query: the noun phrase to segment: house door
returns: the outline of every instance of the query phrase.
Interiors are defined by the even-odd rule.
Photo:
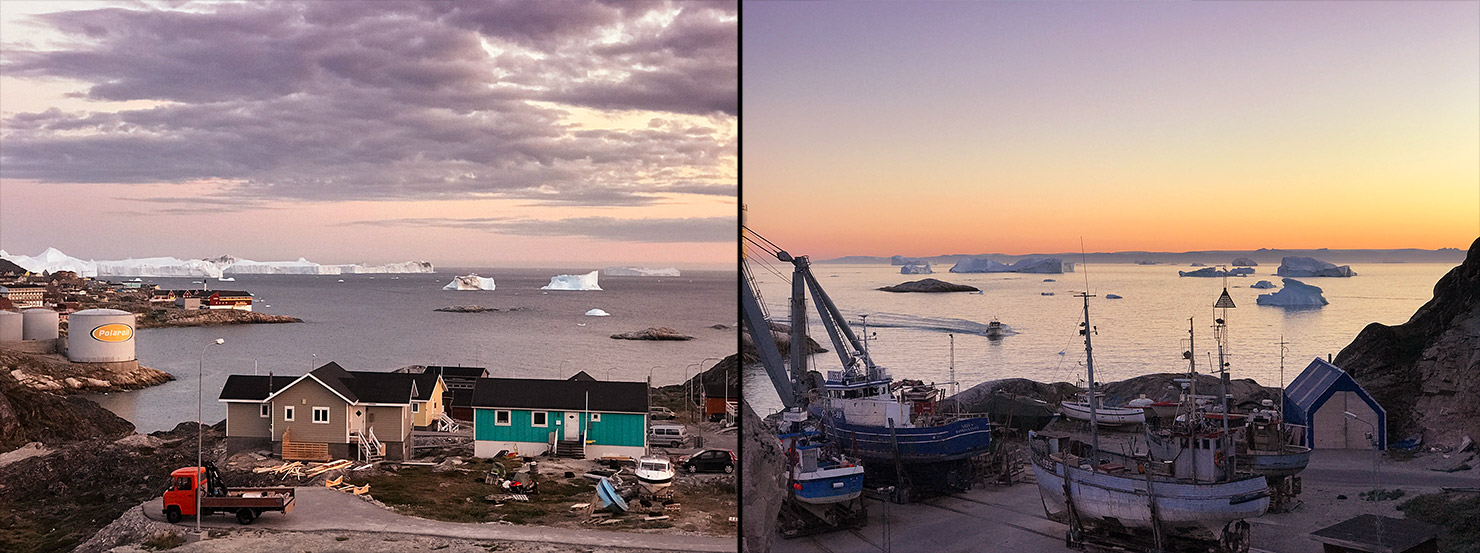
[[[564,414],[564,435],[563,439],[568,440],[580,440],[579,425],[579,414],[568,412]]]

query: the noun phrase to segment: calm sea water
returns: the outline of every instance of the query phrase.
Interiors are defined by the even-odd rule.
[[[823,287],[859,331],[860,315],[869,314],[870,353],[876,362],[892,370],[894,377],[949,382],[950,334],[955,334],[955,368],[962,389],[994,378],[1023,377],[1046,382],[1084,380],[1084,341],[1076,332],[1083,315],[1083,300],[1073,296],[1086,288],[1085,270],[1055,276],[1011,273],[902,275],[892,266],[819,264],[812,267]],[[1258,294],[1276,291],[1248,288],[1260,279],[1282,284],[1273,266],[1256,267],[1256,276],[1227,279],[1228,292],[1238,307],[1227,311],[1229,343],[1225,349],[1233,378],[1252,378],[1268,386],[1280,385],[1280,338],[1286,342],[1284,381],[1292,380],[1313,358],[1336,354],[1368,323],[1401,324],[1432,297],[1433,286],[1454,264],[1353,264],[1358,276],[1347,278],[1305,278],[1300,281],[1323,288],[1329,306],[1299,310],[1255,305]],[[1088,266],[1090,309],[1097,380],[1115,381],[1147,373],[1184,371],[1190,318],[1200,372],[1214,365],[1213,306],[1225,284],[1222,278],[1179,277],[1176,271],[1190,268],[1165,265],[1104,264]],[[881,292],[875,288],[928,277],[982,288],[983,293],[918,294]],[[770,313],[785,319],[790,284],[763,269],[754,270]],[[781,404],[762,374],[748,374],[745,394],[760,413],[778,410]],[[982,333],[994,317],[1018,333],[999,340],[989,340]],[[841,366],[833,353],[813,356],[817,369],[834,370]],[[815,311],[809,311],[810,334],[825,345],[826,331],[816,323]],[[789,277],[786,265],[770,263]],[[1120,295],[1124,299],[1105,299],[1106,294]]]
[[[350,370],[391,370],[411,364],[486,366],[494,377],[566,378],[581,369],[600,379],[639,381],[652,377],[656,385],[674,384],[736,350],[737,286],[734,272],[690,271],[678,278],[600,277],[601,291],[540,291],[551,276],[574,271],[553,269],[451,269],[436,274],[303,276],[294,275],[236,276],[237,282],[209,282],[210,288],[248,290],[256,295],[255,308],[265,313],[297,316],[306,322],[295,324],[146,329],[137,333],[137,356],[142,364],[176,375],[174,382],[138,391],[92,396],[96,401],[135,424],[141,432],[171,428],[181,421],[195,420],[198,364],[204,369],[205,421],[224,419],[225,407],[215,400],[228,374],[301,375],[319,364],[334,361]],[[614,341],[610,334],[666,325],[696,338],[690,342]],[[454,275],[470,272],[496,278],[497,291],[441,291]],[[469,304],[526,310],[490,313],[447,313],[433,311],[438,307]],[[189,279],[145,279],[167,288],[200,288]],[[610,312],[610,317],[583,316],[592,307]],[[717,323],[730,326],[727,331],[709,328]],[[225,339],[225,345],[209,345],[217,337]]]

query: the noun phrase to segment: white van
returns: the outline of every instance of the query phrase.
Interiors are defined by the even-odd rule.
[[[674,447],[681,446],[686,443],[687,439],[686,430],[686,426],[675,424],[655,424],[649,429],[647,438],[650,446],[659,447]]]

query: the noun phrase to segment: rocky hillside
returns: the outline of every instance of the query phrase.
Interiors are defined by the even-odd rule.
[[[1435,286],[1433,298],[1419,309],[1406,323],[1394,326],[1373,323],[1364,328],[1353,341],[1335,357],[1334,364],[1344,369],[1366,388],[1388,412],[1389,440],[1401,439],[1421,432],[1426,440],[1452,445],[1460,441],[1464,435],[1480,438],[1480,358],[1480,274],[1480,238],[1470,248],[1464,262],[1440,279]]]
[[[175,379],[169,373],[142,366],[124,368],[106,364],[84,363],[72,363],[63,356],[52,354],[33,354],[0,349],[0,370],[22,385],[33,389],[63,394],[108,392],[134,390],[164,383]]]
[[[0,373],[0,452],[7,451],[29,442],[40,442],[49,445],[95,438],[116,438],[134,432],[132,424],[85,398],[64,396],[22,385],[7,373]]]

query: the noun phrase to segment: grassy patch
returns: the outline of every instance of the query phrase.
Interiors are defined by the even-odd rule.
[[[1417,496],[1397,506],[1407,517],[1439,526],[1443,529],[1438,541],[1439,550],[1454,553],[1480,553],[1480,526],[1474,523],[1480,519],[1480,494],[1445,492]]]
[[[1404,490],[1400,489],[1393,489],[1389,490],[1383,489],[1374,489],[1358,494],[1363,499],[1369,501],[1387,501],[1402,498],[1405,494]]]
[[[530,502],[507,501],[501,506],[495,506],[484,498],[490,495],[505,495],[503,488],[484,483],[483,477],[493,461],[479,459],[463,465],[473,470],[468,472],[460,471],[436,472],[420,467],[409,467],[393,473],[386,473],[370,478],[372,496],[404,513],[435,520],[455,522],[483,522],[493,520],[504,520],[518,524],[546,524],[556,519],[567,518],[570,503],[587,502],[594,491],[593,485],[583,478],[567,479],[543,476],[536,477],[539,493],[529,495]],[[517,470],[518,461],[503,461]]]

